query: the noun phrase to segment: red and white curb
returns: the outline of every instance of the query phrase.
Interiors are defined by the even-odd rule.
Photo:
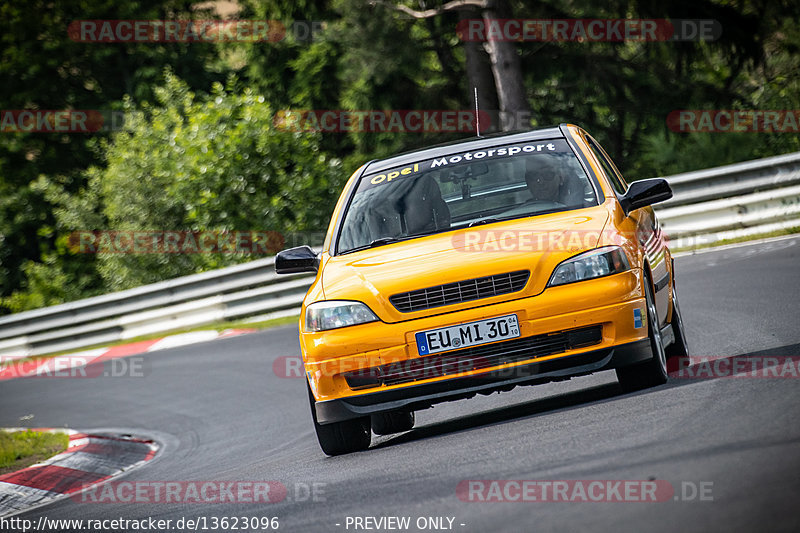
[[[229,329],[221,331],[206,330],[172,335],[157,339],[153,339],[110,347],[99,348],[66,354],[52,357],[13,361],[0,368],[0,381],[23,377],[32,377],[39,376],[58,377],[60,372],[64,372],[67,376],[72,375],[70,371],[92,364],[134,355],[240,335],[257,331],[256,329]],[[0,363],[7,362],[0,358]]]
[[[66,451],[47,460],[19,471],[0,476],[0,517],[14,514],[68,497],[94,485],[108,480],[152,460],[159,446],[151,440],[114,436],[108,436],[82,433],[71,430],[47,429],[35,429],[39,431],[64,432],[69,433],[69,445]],[[29,428],[15,428],[12,430],[23,430]]]

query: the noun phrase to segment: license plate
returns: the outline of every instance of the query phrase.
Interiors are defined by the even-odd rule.
[[[520,337],[520,330],[517,317],[514,313],[509,315],[420,332],[415,335],[419,355],[423,356],[445,351],[468,347],[506,339]]]

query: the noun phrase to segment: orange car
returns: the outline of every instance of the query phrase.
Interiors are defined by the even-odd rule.
[[[351,176],[337,204],[320,254],[305,246],[279,252],[275,262],[277,273],[316,272],[316,278],[304,299],[300,322],[300,339],[314,424],[321,448],[329,456],[367,449],[373,432],[380,435],[410,430],[414,423],[414,411],[443,402],[615,368],[622,389],[631,391],[667,382],[666,357],[689,355],[675,290],[673,261],[650,204],[671,198],[671,189],[664,179],[648,179],[627,184],[609,157],[592,137],[574,125],[473,139],[424,149],[365,164]]]

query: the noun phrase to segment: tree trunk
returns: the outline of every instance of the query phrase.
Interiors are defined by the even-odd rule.
[[[486,48],[490,58],[501,114],[515,119],[503,121],[503,130],[507,131],[515,128],[523,116],[530,117],[530,107],[526,97],[520,62],[515,43],[510,41],[486,40]],[[493,20],[501,18],[511,18],[511,11],[507,0],[496,0],[495,9],[487,9],[483,11],[484,29],[488,35],[489,24]]]
[[[467,101],[474,105],[474,90],[477,89],[478,95],[478,105],[480,110],[489,114],[492,120],[490,124],[481,124],[481,130],[490,129],[494,131],[500,131],[499,117],[497,112],[499,108],[497,94],[490,59],[481,42],[476,41],[464,40],[463,44],[465,53],[465,58],[467,82]],[[471,19],[481,19],[481,13],[477,9],[459,10],[459,21],[465,21]]]
[[[510,41],[493,41],[487,40],[483,47],[488,54],[495,87],[495,94],[499,103],[500,127],[504,132],[530,125],[530,107],[526,97],[520,62],[515,43]],[[398,11],[418,19],[430,18],[451,11],[458,11],[460,19],[477,18],[476,10],[480,10],[484,23],[484,31],[487,35],[490,22],[497,19],[512,18],[513,14],[508,0],[452,0],[438,7],[421,11],[414,10],[402,4],[386,3]],[[488,77],[482,63],[482,55],[479,49],[480,43],[465,39],[466,67],[470,90],[469,101],[474,103],[472,89],[477,86],[479,91],[479,104],[483,110],[484,103],[490,109],[494,109],[494,97],[490,90],[480,90],[488,84]],[[378,0],[372,1],[376,3],[385,3]],[[488,99],[482,101],[484,94]]]

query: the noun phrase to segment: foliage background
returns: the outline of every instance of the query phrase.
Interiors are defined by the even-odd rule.
[[[0,314],[30,309],[250,260],[251,256],[228,254],[145,255],[77,254],[67,246],[70,232],[99,229],[323,231],[344,180],[364,161],[464,135],[425,133],[297,133],[275,129],[275,112],[286,109],[471,109],[472,103],[465,48],[454,31],[461,15],[453,10],[423,19],[410,18],[396,8],[422,9],[422,3],[409,0],[354,2],[342,0],[240,0],[238,4],[184,0],[140,0],[136,2],[5,0],[0,9],[0,109],[95,109],[123,111],[126,118],[123,130],[92,135],[0,132]],[[800,137],[790,133],[677,134],[667,129],[665,117],[675,109],[800,109],[800,4],[787,0],[678,0],[666,3],[649,0],[612,0],[599,7],[589,0],[526,2],[518,0],[496,0],[502,9],[516,18],[626,18],[715,19],[723,26],[722,36],[714,42],[537,42],[515,43],[532,127],[569,121],[585,127],[604,145],[629,179],[652,177],[800,150]],[[278,43],[82,43],[69,40],[66,28],[75,19],[205,19],[222,17],[280,20],[290,29],[294,21],[320,21],[325,29],[311,40],[289,36]],[[436,0],[423,7],[440,8],[447,2]]]

